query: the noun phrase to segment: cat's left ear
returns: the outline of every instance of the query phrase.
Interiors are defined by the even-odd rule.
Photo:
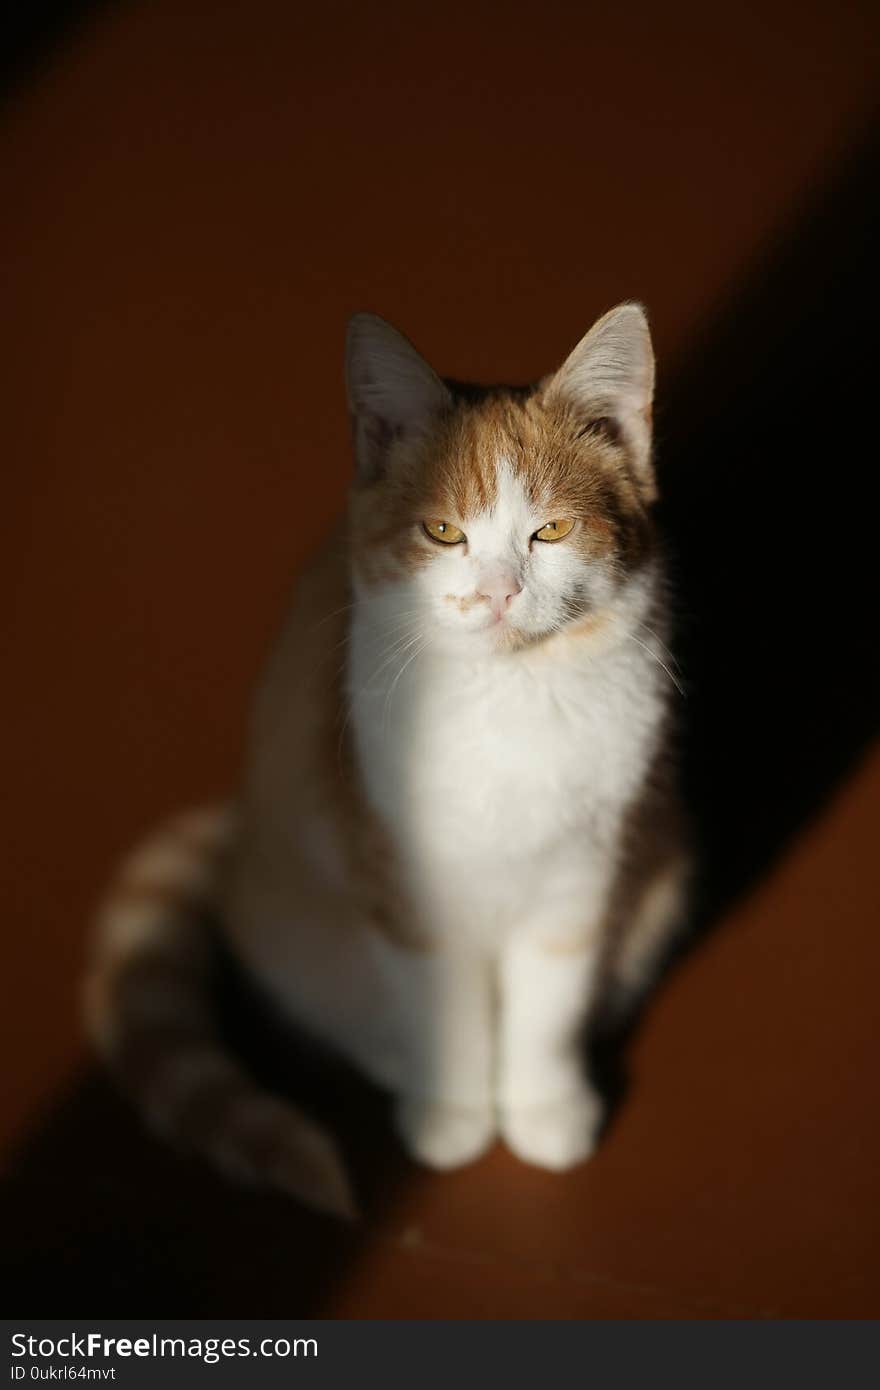
[[[360,481],[371,482],[383,474],[393,442],[398,438],[426,433],[437,416],[450,406],[451,398],[447,387],[407,339],[387,322],[374,314],[358,312],[349,321],[346,349],[346,386],[353,427],[357,474]]]
[[[559,402],[575,412],[588,425],[605,421],[626,446],[636,481],[645,500],[652,501],[657,494],[651,457],[652,433],[652,405],[655,373],[653,348],[646,315],[641,306],[634,303],[623,303],[603,316],[580,341],[547,385],[545,398],[548,403]]]

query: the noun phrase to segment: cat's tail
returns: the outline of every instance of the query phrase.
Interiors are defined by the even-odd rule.
[[[100,913],[84,989],[85,1023],[93,1042],[153,1128],[182,1147],[201,1154],[231,1176],[282,1188],[312,1207],[353,1217],[354,1203],[345,1170],[330,1138],[295,1108],[260,1088],[222,1044],[214,996],[210,913],[220,868],[234,832],[232,812],[221,809],[193,812],[173,820],[138,847],[122,865]]]

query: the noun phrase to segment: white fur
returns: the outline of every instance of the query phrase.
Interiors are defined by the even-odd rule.
[[[651,598],[651,576],[643,576],[611,600],[612,578],[591,565],[590,583],[613,612],[606,631],[591,642],[569,643],[551,657],[544,646],[510,653],[497,649],[499,625],[478,606],[463,614],[445,599],[449,592],[466,597],[485,586],[487,574],[513,574],[524,587],[508,606],[506,621],[529,633],[551,632],[566,619],[560,599],[584,565],[574,545],[529,543],[534,531],[553,518],[533,509],[505,461],[500,462],[497,506],[468,525],[466,546],[452,547],[419,575],[425,640],[389,664],[381,659],[394,609],[412,610],[412,586],[386,590],[383,604],[365,603],[354,615],[350,669],[353,729],[368,796],[393,835],[405,894],[419,906],[420,921],[441,952],[434,968],[383,942],[379,949],[399,976],[398,995],[414,1004],[414,1023],[431,1055],[431,1075],[425,1078],[417,1040],[409,1042],[411,1069],[403,1090],[428,1089],[439,1104],[500,1105],[508,1141],[526,1157],[556,1167],[585,1156],[596,1134],[598,1107],[584,1085],[578,1060],[578,1035],[591,999],[604,913],[616,864],[622,819],[655,749],[666,678],[651,652],[628,638]],[[550,1101],[561,1108],[531,1116],[540,1133],[526,1137],[509,1112],[544,1107]],[[500,1019],[488,979],[473,998],[487,956],[498,972]],[[547,954],[560,940],[581,944],[576,956]],[[428,1114],[424,1126],[434,1134],[436,1117]]]

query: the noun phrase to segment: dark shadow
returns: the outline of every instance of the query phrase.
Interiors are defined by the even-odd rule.
[[[876,578],[877,368],[877,269],[880,133],[876,127],[806,219],[792,226],[749,287],[733,296],[665,392],[658,430],[663,479],[662,524],[672,547],[682,621],[677,648],[688,691],[684,711],[686,785],[704,868],[699,919],[709,922],[760,876],[826,801],[877,731],[880,708]]]
[[[301,1316],[318,1308],[329,1279],[357,1257],[363,1234],[312,1214],[285,1198],[220,1179],[203,1161],[180,1158],[163,1143],[146,1135],[137,1116],[102,1077],[90,1074],[74,1080],[21,1149],[4,1184],[0,1203],[4,1256],[4,1306],[12,1316],[66,1310],[70,1316],[84,1316],[99,1308],[103,1316]]]
[[[81,1317],[99,1307],[103,1316],[129,1316],[146,1311],[155,1316],[297,1317],[320,1314],[325,1293],[368,1247],[384,1209],[417,1173],[391,1135],[388,1099],[277,1016],[265,995],[222,952],[217,959],[217,989],[225,1041],[260,1082],[316,1117],[335,1137],[355,1184],[366,1222],[351,1225],[314,1214],[286,1196],[232,1182],[218,1175],[203,1159],[174,1152],[164,1140],[149,1135],[131,1105],[97,1069],[75,1076],[16,1154],[0,1191],[0,1227],[3,1231],[5,1306],[10,1314],[58,1310]]]
[[[0,105],[6,102],[61,50],[64,45],[73,41],[81,30],[114,5],[119,5],[122,0],[30,0],[24,4],[6,6],[0,38]]]
[[[873,287],[876,283],[878,140],[874,131],[817,206],[791,226],[751,283],[732,295],[664,389],[657,431],[664,495],[661,517],[672,551],[681,615],[678,652],[687,690],[682,710],[685,780],[703,864],[694,936],[706,931],[764,874],[852,768],[876,731],[880,695],[874,610],[876,429],[872,389],[877,355]],[[0,1209],[5,1257],[15,1284],[8,1308],[113,1315],[299,1315],[320,1312],[324,1293],[358,1255],[368,1236],[306,1213],[285,1199],[232,1187],[199,1162],[180,1159],[144,1135],[138,1121],[105,1083],[87,1078],[73,1085],[26,1143],[6,1184]],[[282,1089],[292,1071],[301,1100],[329,1120],[350,1158],[367,1214],[375,1215],[414,1174],[389,1135],[386,1102],[344,1070],[316,1057],[304,1068],[302,1048],[281,1036],[230,976],[224,992],[228,1032],[254,1069]],[[620,1033],[600,1050],[598,1064],[606,1087],[621,1092],[626,1039]]]
[[[701,865],[690,930],[669,961],[695,946],[743,893],[761,878],[828,800],[877,733],[880,714],[880,663],[878,659],[876,482],[877,252],[879,241],[880,133],[876,125],[814,207],[792,224],[747,284],[732,293],[661,394],[657,440],[663,499],[659,518],[670,549],[679,617],[675,647],[686,690],[680,709],[685,789]],[[628,1018],[593,1042],[593,1070],[613,1109],[625,1093],[625,1050],[638,1021],[638,1006]]]

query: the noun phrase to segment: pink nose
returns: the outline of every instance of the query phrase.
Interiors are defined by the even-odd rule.
[[[484,581],[480,596],[489,602],[495,616],[500,617],[506,610],[512,601],[522,590],[522,585],[516,577],[508,574],[499,576],[488,582]]]

